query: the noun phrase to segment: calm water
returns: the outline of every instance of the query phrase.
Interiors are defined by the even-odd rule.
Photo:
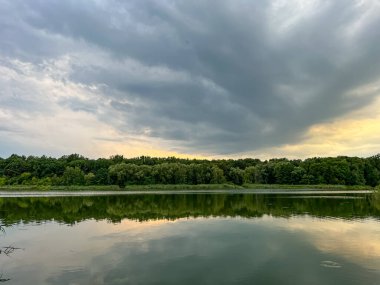
[[[0,217],[3,230],[0,234],[0,280],[7,284],[211,284],[367,284],[380,284],[380,197],[370,194],[279,195],[231,194],[214,194],[140,195],[85,197],[0,198]]]

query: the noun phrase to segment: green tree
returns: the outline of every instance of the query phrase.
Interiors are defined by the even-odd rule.
[[[306,170],[302,167],[300,166],[296,166],[298,167],[294,167],[294,168],[291,172],[291,184],[301,184],[302,182],[302,180],[306,174]],[[304,183],[307,184],[309,183]]]
[[[272,162],[266,162],[256,166],[255,177],[255,181],[256,183],[265,184],[274,184],[276,181],[274,166],[275,164]]]
[[[274,167],[274,173],[276,181],[276,183],[281,184],[291,184],[292,182],[292,177],[291,175],[294,169],[294,166],[288,161],[283,161],[276,163]]]
[[[237,185],[242,185],[244,182],[244,170],[243,170],[239,168],[232,167],[229,174],[231,181],[232,182]]]
[[[94,173],[91,172],[85,175],[84,176],[84,181],[85,185],[94,185],[96,180],[95,179],[96,177]]]
[[[127,180],[127,168],[128,168],[127,164],[123,162],[124,163],[120,163],[113,165],[110,166],[108,171],[109,177],[111,181],[112,184],[117,184],[120,188],[124,188],[126,184]]]
[[[374,187],[380,184],[380,173],[378,169],[372,164],[371,165],[371,161],[367,161],[365,164],[364,169],[364,175],[366,183],[366,184]]]
[[[0,186],[3,186],[7,184],[7,178],[5,177],[0,177]]]
[[[244,182],[247,183],[254,183],[256,182],[255,178],[256,174],[256,167],[254,166],[250,166],[246,168],[245,167],[244,174]]]
[[[223,170],[222,170],[218,167],[214,165],[214,166],[211,167],[211,179],[210,183],[215,184],[220,184],[225,182],[226,180],[225,176],[224,175]]]
[[[82,170],[78,167],[71,167],[67,166],[65,170],[62,177],[62,184],[65,185],[84,185],[84,174]]]
[[[30,172],[25,172],[21,174],[18,178],[18,184],[21,184],[26,185],[31,184],[32,176]]]
[[[98,185],[105,185],[109,184],[109,180],[108,171],[109,166],[106,167],[108,168],[100,168],[96,170],[94,174],[95,174],[95,184]]]

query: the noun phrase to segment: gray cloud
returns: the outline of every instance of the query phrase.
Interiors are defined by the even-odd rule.
[[[370,104],[378,94],[374,93],[363,96],[346,96],[350,91],[380,79],[380,31],[380,8],[378,2],[317,1],[304,3],[297,1],[251,1],[117,1],[1,1],[0,40],[0,52],[3,57],[16,58],[38,65],[45,60],[67,56],[71,59],[68,71],[57,80],[96,87],[101,100],[93,101],[70,97],[61,104],[73,110],[93,113],[102,121],[112,125],[123,132],[138,133],[173,141],[171,147],[187,152],[223,154],[249,151],[298,141],[310,125],[331,120]],[[9,99],[6,104],[15,109],[19,108]]]

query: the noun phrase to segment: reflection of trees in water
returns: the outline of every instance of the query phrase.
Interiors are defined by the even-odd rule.
[[[0,250],[0,256],[3,255],[5,255],[9,257],[17,248],[16,248],[12,246],[8,246],[4,247],[1,247]],[[5,278],[3,273],[1,273],[0,276],[0,282],[6,282],[12,279],[8,278]],[[4,225],[0,225],[0,232],[5,233],[5,227]]]
[[[158,195],[151,194],[145,195],[82,197],[28,198],[0,198],[0,217],[5,225],[10,225],[21,221],[26,222],[53,220],[70,224],[87,219],[107,219],[114,222],[118,222],[125,218],[142,221],[156,219],[176,219],[186,217],[230,216],[251,217],[260,217],[264,215],[287,217],[306,214],[319,217],[332,217],[348,219],[373,217],[380,218],[380,198],[375,195],[362,195],[358,196],[344,195],[339,198],[325,197],[314,198],[305,196],[299,197],[288,195],[218,194],[174,194]]]
[[[0,274],[0,282],[6,282],[12,280],[9,278],[3,278],[3,274]]]
[[[9,257],[16,251],[21,249],[22,248],[15,247],[11,245],[6,246],[0,247],[0,256],[5,256]],[[12,279],[9,278],[5,278],[4,276],[4,273],[0,273],[0,282],[6,282]],[[1,224],[0,227],[0,233],[1,231],[4,235],[5,233],[5,225]]]
[[[16,250],[20,249],[22,248],[18,248],[13,246],[4,246],[6,247],[2,247],[0,250],[0,254],[6,254],[4,255],[9,256]]]
[[[296,215],[309,215],[317,217],[333,217],[347,219],[372,217],[380,220],[380,194],[366,195],[344,195],[339,198],[334,198],[329,196],[316,198],[303,196],[286,195],[220,194],[174,194],[158,195],[150,194],[147,195],[109,196],[87,197],[23,198],[0,198],[0,233],[5,233],[6,227],[16,223],[40,222],[48,220],[53,220],[70,224],[88,219],[107,219],[114,222],[118,222],[125,218],[142,221],[156,219],[175,219],[187,217],[232,217],[236,216],[249,218],[270,215],[277,217],[290,217]],[[8,257],[21,248],[10,245],[0,247],[0,256]],[[4,273],[0,273],[0,282],[6,282],[10,280]]]

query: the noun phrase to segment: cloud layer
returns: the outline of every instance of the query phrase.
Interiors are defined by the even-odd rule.
[[[378,1],[180,1],[15,1],[0,1],[0,125],[2,156],[14,152],[43,153],[46,148],[52,153],[76,151],[91,154],[102,154],[103,141],[117,141],[121,144],[156,145],[158,149],[190,154],[227,155],[252,152],[296,143],[307,138],[313,126],[332,122],[373,104],[379,96],[380,63],[380,5]]]

